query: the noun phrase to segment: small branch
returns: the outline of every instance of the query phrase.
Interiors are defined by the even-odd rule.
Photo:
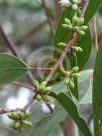
[[[2,114],[14,112],[26,112],[29,107],[31,106],[34,101],[34,99],[30,100],[24,107],[24,108],[9,109],[1,108],[0,109],[0,114]]]
[[[31,71],[44,72],[51,71],[53,69],[51,68],[30,68]]]
[[[34,91],[34,87],[32,86],[26,85],[22,83],[18,82],[16,82],[12,83],[18,87],[23,87],[28,89]]]
[[[0,108],[0,114],[8,113],[13,112],[17,112],[22,111],[22,108],[10,109]]]
[[[3,29],[1,25],[0,24],[0,29],[1,33],[3,36],[7,44],[8,48],[12,51],[13,55],[15,55],[17,58],[19,55],[19,54],[16,48],[15,46],[14,48],[14,45],[12,41],[6,34]]]
[[[25,113],[30,106],[31,106],[34,101],[34,99],[33,99],[29,101],[22,110],[22,112],[24,112]]]
[[[74,33],[73,36],[73,38],[68,41],[66,46],[61,55],[59,59],[55,65],[52,69],[47,78],[46,79],[46,83],[48,83],[57,69],[61,66],[68,51],[69,51],[70,47],[74,42],[74,39],[76,35],[76,33]]]
[[[98,43],[98,37],[97,30],[96,19],[96,15],[94,15],[93,20],[93,25],[94,37],[95,45],[97,52],[98,50],[98,46],[99,48]]]
[[[47,21],[49,25],[52,37],[54,37],[54,30],[51,19],[49,18],[48,9],[44,0],[41,0],[43,9],[45,10],[45,14],[47,19]]]
[[[83,8],[81,12],[80,17],[84,17],[85,13],[89,3],[89,0],[82,0],[83,6]]]

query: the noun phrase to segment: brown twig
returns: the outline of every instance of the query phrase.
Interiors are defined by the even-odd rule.
[[[45,72],[50,71],[53,69],[51,68],[31,68],[31,71],[43,72],[47,71]]]
[[[12,109],[0,108],[0,114],[2,114],[14,112],[21,112],[19,111],[24,112],[26,112],[29,107],[31,106],[34,101],[34,99],[30,100],[23,108],[21,108]]]
[[[83,6],[80,16],[81,17],[83,17],[84,16],[89,3],[89,0],[82,0]]]
[[[18,82],[16,82],[12,83],[18,87],[23,87],[28,89],[32,91],[34,91],[34,87],[32,86],[26,85],[22,83]]]
[[[0,29],[1,33],[3,36],[7,44],[8,48],[12,51],[13,55],[15,55],[17,58],[19,55],[19,54],[16,48],[15,46],[14,48],[14,45],[12,41],[7,35],[4,31],[1,25],[0,24]]]
[[[50,18],[49,19],[48,9],[46,5],[45,0],[41,0],[43,9],[45,10],[45,14],[47,19],[47,21],[49,25],[52,37],[54,37],[54,30],[52,22]]]
[[[98,46],[99,48],[98,43],[98,37],[97,32],[96,19],[96,15],[94,15],[93,20],[93,25],[94,37],[95,46],[97,51],[98,51]]]
[[[57,69],[61,66],[67,53],[70,48],[70,47],[74,42],[74,38],[73,38],[69,40],[66,47],[65,48],[62,53],[59,59],[52,69],[47,78],[46,79],[46,83],[48,83]]]

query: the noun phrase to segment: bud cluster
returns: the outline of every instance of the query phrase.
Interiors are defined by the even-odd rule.
[[[46,83],[44,80],[40,85],[39,82],[36,80],[34,80],[33,84],[34,84],[36,91],[36,98],[38,101],[43,100],[46,102],[49,102],[50,100],[48,94],[52,91],[52,87],[48,87],[47,88]],[[34,97],[35,97],[35,96],[34,95]]]
[[[27,113],[18,112],[20,113],[12,113],[8,114],[8,117],[14,121],[10,123],[10,127],[16,130],[20,130],[18,131],[22,132],[22,128],[20,127],[24,126],[33,127],[33,124],[29,121],[25,120],[31,115],[30,112],[25,112]]]
[[[72,70],[68,71],[66,71],[65,76],[65,81],[64,79],[65,84],[69,86],[69,87],[73,89],[74,87],[74,79],[79,77],[79,72],[78,74],[79,68],[80,67],[74,67]]]
[[[80,47],[75,46],[71,46],[71,49],[75,52],[83,52],[83,49]]]
[[[80,0],[60,0],[60,2],[58,2],[62,4],[60,5],[64,8],[71,8],[76,11],[78,9],[78,5],[80,2]]]
[[[75,15],[74,15],[71,22],[69,19],[65,18],[64,21],[65,23],[61,25],[65,28],[68,29],[73,30],[79,34],[81,35],[85,35],[85,32],[88,28],[88,26],[82,24],[84,24],[84,17],[82,17],[80,18]]]

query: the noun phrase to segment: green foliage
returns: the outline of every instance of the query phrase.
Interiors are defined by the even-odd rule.
[[[44,117],[39,121],[39,125],[36,125],[33,130],[31,136],[41,136],[39,135],[44,136],[54,135],[59,136],[60,134],[61,129],[60,131],[61,128],[60,125],[60,120],[61,122],[64,118],[65,116],[66,118],[67,114],[64,109],[63,110],[60,106],[59,108],[55,109],[54,113],[53,113],[50,115],[46,117]]]
[[[52,95],[55,99],[59,101],[59,102],[64,108],[72,118],[78,126],[78,127],[83,134],[85,136],[92,136],[92,135],[85,121],[79,114],[77,105],[76,105],[70,97],[71,96],[69,96],[64,93],[59,93],[58,95],[54,93],[51,93],[51,97]]]
[[[16,80],[22,76],[27,72],[27,67],[25,63],[20,60],[16,57],[5,53],[1,53],[3,54],[0,54],[0,86],[3,85],[7,84]]]
[[[102,102],[102,45],[101,43],[99,50],[97,54],[95,66],[94,76],[93,83],[93,106],[94,120],[94,124],[95,136],[101,136],[102,134],[102,104],[101,106]]]
[[[55,98],[63,107],[66,111],[66,113],[62,110],[54,114],[54,116],[46,118],[46,119],[43,125],[41,123],[40,127],[41,131],[34,131],[31,136],[40,135],[45,136],[50,135],[50,132],[54,130],[53,127],[54,125],[59,130],[58,122],[67,114],[69,114],[77,125],[83,136],[92,136],[91,132],[88,127],[86,121],[80,116],[79,109],[79,104],[88,104],[93,102],[94,126],[95,136],[101,136],[102,134],[102,90],[102,60],[101,62],[102,56],[102,46],[100,46],[97,56],[96,60],[95,69],[95,74],[93,82],[93,101],[92,98],[92,79],[90,76],[91,71],[84,71],[79,74],[79,73],[83,68],[88,60],[91,52],[92,45],[90,31],[89,27],[87,25],[101,3],[101,0],[93,1],[95,0],[90,0],[88,7],[85,13],[85,17],[80,16],[81,9],[83,8],[79,7],[78,0],[68,0],[67,3],[62,3],[63,8],[64,8],[60,19],[57,27],[54,42],[55,50],[54,54],[55,58],[59,58],[60,54],[63,59],[63,48],[66,54],[65,59],[64,57],[62,70],[59,71],[59,76],[62,81],[57,84],[51,86],[47,86],[47,84],[46,79],[40,83],[36,80],[34,80],[33,85],[35,88],[35,92],[33,98],[39,101],[42,100],[45,102],[49,102],[51,97]],[[27,65],[16,57],[5,53],[0,53],[0,86],[10,83],[16,80],[25,74],[28,70],[32,70]],[[22,128],[21,130],[22,125],[32,127],[32,123],[26,120],[30,115],[29,113],[18,113],[12,113],[7,116],[14,121],[11,125],[12,128],[19,131],[21,134]],[[11,3],[12,7],[16,4],[17,7],[23,7],[21,8],[29,7],[33,10],[33,1],[31,0],[29,4],[29,1],[21,2],[20,6],[15,0],[14,4]],[[68,47],[68,53],[66,47],[69,40],[73,37],[73,44]],[[48,8],[44,9],[48,11],[49,19],[53,19],[52,12]],[[47,79],[53,76],[54,72],[56,73],[56,69],[52,69]],[[8,4],[5,0],[4,5]],[[61,63],[59,59],[57,64]],[[77,34],[74,38],[73,34]],[[56,66],[53,68],[60,67],[55,65]],[[48,21],[50,25],[50,20],[48,20]]]

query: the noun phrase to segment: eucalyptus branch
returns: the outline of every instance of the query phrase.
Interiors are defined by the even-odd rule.
[[[46,81],[47,84],[51,79],[56,70],[62,65],[65,57],[69,50],[72,44],[73,45],[75,40],[75,43],[77,38],[77,33],[75,32],[72,37],[72,38],[67,41],[66,46],[62,52],[60,58],[59,59],[50,72],[48,76],[45,81]],[[83,0],[81,1],[85,4],[84,5],[80,14],[80,17],[83,17],[87,8],[88,4],[88,0]]]

